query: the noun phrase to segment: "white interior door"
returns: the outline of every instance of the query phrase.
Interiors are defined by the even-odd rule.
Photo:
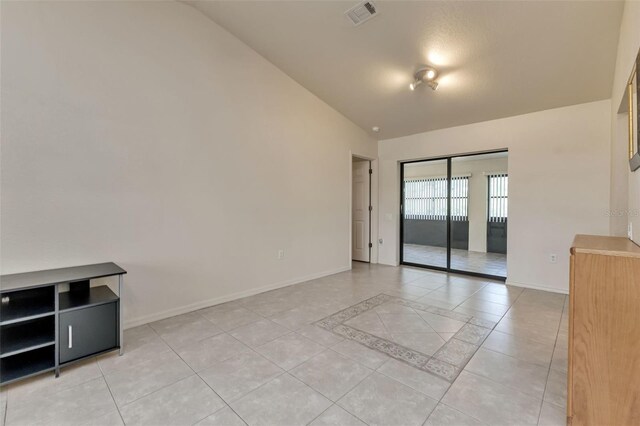
[[[352,214],[352,260],[369,262],[370,258],[369,242],[370,222],[370,191],[369,189],[370,181],[369,177],[370,161],[353,161]]]

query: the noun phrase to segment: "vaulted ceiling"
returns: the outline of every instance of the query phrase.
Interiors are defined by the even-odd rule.
[[[357,1],[189,1],[191,5],[238,37],[313,93],[367,131],[374,126],[380,126],[379,139],[383,139],[609,98],[611,91],[619,28],[624,3],[615,1],[374,1],[380,14],[356,28],[343,14]],[[424,84],[412,92],[408,88],[414,72],[421,65],[434,65],[441,73],[439,89],[433,92]]]

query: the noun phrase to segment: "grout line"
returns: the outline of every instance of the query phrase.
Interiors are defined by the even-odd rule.
[[[7,392],[6,398],[3,402],[4,406],[3,418],[2,425],[7,425],[7,421],[8,406],[8,402],[9,398],[8,391]]]
[[[337,404],[333,403],[332,404],[308,422],[307,421],[306,425],[310,425],[312,423],[326,412],[331,408]],[[326,399],[326,396],[325,397]]]
[[[103,379],[111,396],[113,402],[124,425],[125,424],[126,426],[126,422],[125,422],[119,407],[116,401],[112,391],[104,373],[101,366],[99,364],[96,358],[96,363],[99,369]]]
[[[556,336],[553,347],[552,355],[547,372],[547,376],[544,387],[542,401],[540,405],[540,409],[538,413],[538,424],[539,424],[543,406],[544,404],[544,398],[547,392],[547,387],[552,368],[551,367],[553,363],[553,356],[555,352],[557,345],[558,337],[560,328],[562,321],[562,315],[556,331]],[[566,406],[565,409],[566,412]]]
[[[483,424],[487,424],[485,422],[477,418],[476,417],[466,413],[443,402],[439,402],[439,404],[441,404],[452,410],[457,412],[474,419]]]

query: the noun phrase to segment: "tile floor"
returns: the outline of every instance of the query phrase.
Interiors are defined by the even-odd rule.
[[[563,295],[511,287],[495,282],[404,267],[399,268],[355,263],[354,270],[125,330],[125,355],[109,354],[64,369],[58,380],[47,374],[0,390],[0,425],[255,425],[556,425],[564,424],[566,399],[567,341],[567,298]],[[425,362],[456,363],[459,367],[453,377],[412,361],[422,356]],[[344,326],[373,337],[361,341],[323,328],[330,319],[336,326]],[[354,308],[371,299],[384,302],[354,314]],[[471,333],[465,327],[476,323],[488,330],[485,334]]]
[[[457,270],[480,273],[502,277],[507,277],[507,260],[505,254],[495,253],[487,253],[471,251],[459,249],[451,249],[451,268]],[[404,249],[403,258],[405,262],[446,268],[447,258],[446,248],[413,244],[404,244]]]

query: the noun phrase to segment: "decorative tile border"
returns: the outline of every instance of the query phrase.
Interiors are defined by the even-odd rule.
[[[495,326],[496,323],[456,312],[384,294],[380,294],[324,318],[314,323],[318,326],[417,368],[442,378],[449,382],[453,382]],[[386,339],[344,324],[347,320],[387,303],[393,303],[467,323],[432,356],[428,355]]]

